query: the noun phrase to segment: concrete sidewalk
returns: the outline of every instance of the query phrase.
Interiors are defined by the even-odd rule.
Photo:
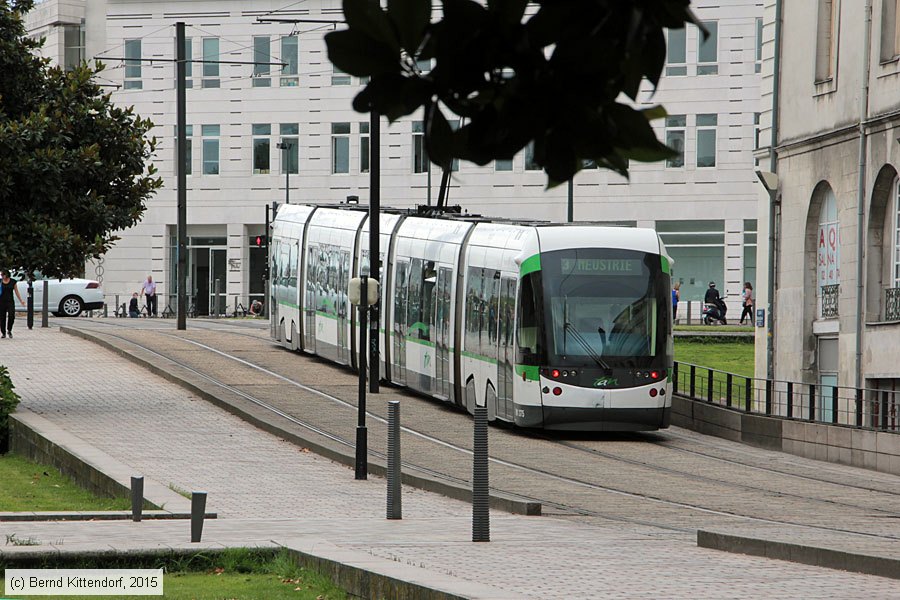
[[[34,329],[0,345],[0,363],[8,366],[24,407],[71,436],[68,441],[113,470],[128,468],[165,490],[203,490],[209,493],[208,508],[220,517],[205,524],[203,544],[189,544],[189,525],[186,521],[104,522],[0,522],[0,534],[40,540],[40,546],[0,546],[0,559],[44,553],[275,544],[457,596],[477,598],[568,598],[619,597],[638,598],[769,597],[844,598],[848,597],[891,598],[900,596],[900,581],[700,548],[693,534],[613,521],[597,520],[590,525],[546,517],[524,517],[492,512],[492,542],[471,543],[471,508],[468,504],[404,487],[402,522],[385,520],[385,480],[354,481],[352,471],[256,429],[95,344],[51,330]]]

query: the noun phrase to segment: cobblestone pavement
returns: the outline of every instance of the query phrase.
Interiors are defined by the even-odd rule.
[[[319,540],[405,568],[411,576],[431,575],[457,582],[460,590],[473,581],[487,586],[473,596],[542,598],[643,597],[692,598],[719,597],[900,598],[900,581],[697,548],[690,532],[643,525],[649,514],[630,519],[521,517],[492,512],[492,543],[471,544],[470,505],[405,487],[403,522],[384,520],[385,482],[378,478],[355,482],[352,471],[262,432],[109,351],[53,329],[25,331],[0,346],[0,363],[8,366],[24,406],[151,479],[181,490],[203,489],[209,493],[208,509],[219,512],[219,519],[207,523],[204,537],[206,544],[277,543],[296,546]],[[0,535],[29,536],[64,549],[157,547],[181,544],[188,537],[187,522],[0,523]],[[339,387],[344,379],[314,365],[302,374]],[[703,443],[684,431],[668,441],[675,444]],[[236,368],[233,375],[247,386],[263,385]],[[890,486],[891,480],[872,473],[873,486]],[[18,548],[0,547],[0,552],[25,551]],[[827,468],[838,480],[843,471]]]

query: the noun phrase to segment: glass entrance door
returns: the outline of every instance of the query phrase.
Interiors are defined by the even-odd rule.
[[[202,246],[189,248],[188,257],[188,270],[190,274],[188,306],[188,315],[203,316],[213,314],[215,307],[215,280],[220,279],[220,292],[218,310],[218,314],[224,314],[227,303],[227,297],[225,292],[226,280],[226,249],[221,247],[213,247]]]

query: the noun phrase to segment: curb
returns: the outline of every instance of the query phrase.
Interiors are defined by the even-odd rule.
[[[697,545],[700,547],[734,553],[758,556],[822,567],[896,579],[900,579],[900,559],[896,559],[848,552],[826,548],[753,538],[709,531],[697,530]]]
[[[188,372],[170,360],[164,359],[174,367],[169,370],[125,348],[94,333],[62,325],[60,331],[86,340],[112,351],[126,359],[226,410],[258,428],[341,464],[351,467],[355,466],[355,453],[336,443],[321,442],[288,429],[281,424],[278,417],[229,392],[221,395],[208,389],[204,385],[190,381]],[[450,483],[427,475],[403,472],[401,479],[402,483],[427,491],[437,493],[454,499],[471,502],[472,488]],[[530,516],[541,516],[542,503],[505,494],[490,493],[490,507],[514,514]],[[387,463],[369,458],[368,472],[373,475],[387,477]],[[185,375],[176,374],[174,370],[181,370]],[[230,400],[225,396],[234,396]]]

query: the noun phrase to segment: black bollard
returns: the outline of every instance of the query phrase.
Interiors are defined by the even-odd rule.
[[[490,541],[489,490],[488,438],[487,407],[476,407],[474,411],[473,473],[472,482],[472,501],[473,509],[472,542],[485,542]]]
[[[400,402],[395,400],[388,403],[388,441],[387,445],[388,457],[387,480],[387,519],[402,519],[401,457],[400,444]]]
[[[48,306],[49,298],[48,300],[49,293],[48,289],[49,283],[46,279],[42,283],[42,307],[41,328],[48,328]]]
[[[132,518],[134,522],[140,522],[142,517],[142,513],[144,489],[144,480],[143,476],[131,476],[131,492],[132,514]]]
[[[203,526],[204,522],[207,493],[202,491],[194,491],[191,497],[191,542],[196,543],[201,541]]]

